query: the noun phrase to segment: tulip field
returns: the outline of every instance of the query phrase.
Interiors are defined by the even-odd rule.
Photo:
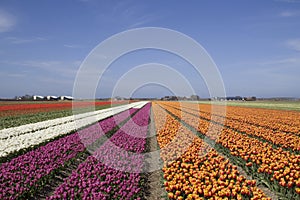
[[[175,137],[176,141],[173,148],[167,148],[174,150],[163,153],[163,158],[167,164],[163,169],[169,198],[178,199],[187,197],[196,198],[199,196],[206,198],[215,197],[241,199],[247,198],[258,199],[262,199],[270,197],[278,199],[300,199],[300,157],[299,152],[300,142],[299,131],[300,113],[290,111],[286,112],[274,110],[234,107],[227,107],[226,117],[219,113],[213,113],[214,117],[212,117],[211,106],[187,103],[169,102],[160,102],[153,105],[154,110],[156,109],[157,117],[157,121],[162,118],[158,115],[166,111],[167,120],[166,125],[162,130],[161,139],[158,131],[158,142],[163,146],[167,144],[169,140]],[[248,176],[248,180],[236,171],[236,167],[240,167],[241,171],[246,172]],[[168,163],[169,158],[176,157],[177,154],[183,154],[174,162]],[[217,133],[207,131],[210,129],[222,130]],[[189,141],[189,148],[185,148],[184,142]],[[171,136],[178,131],[177,137]],[[206,150],[208,144],[212,149]],[[178,134],[186,132],[182,137]],[[207,152],[203,155],[203,149]],[[166,131],[171,133],[166,135]],[[222,155],[228,159],[222,158]],[[194,134],[190,134],[191,130]],[[184,153],[180,152],[184,149]],[[260,188],[264,188],[263,192]]]
[[[300,199],[300,111],[280,110],[234,106],[226,106],[225,113],[222,105],[200,104],[196,102],[148,101],[138,101],[136,102],[118,102],[113,106],[108,102],[98,102],[94,111],[87,110],[72,116],[70,103],[57,102],[51,103],[0,103],[0,119],[6,122],[1,122],[0,133],[0,199],[97,199],[101,200],[118,199],[213,199],[266,199]],[[161,167],[151,171],[149,167],[153,165],[149,160],[151,151],[157,151]],[[77,106],[83,108],[91,104],[82,102]],[[35,120],[34,115],[39,116]]]

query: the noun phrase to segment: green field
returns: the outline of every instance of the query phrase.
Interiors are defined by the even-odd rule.
[[[263,108],[270,109],[287,110],[300,111],[300,101],[234,101],[220,102],[216,101],[212,102],[208,101],[200,101],[197,103],[206,104],[210,104],[223,105],[226,103],[227,106],[243,106],[248,107]]]

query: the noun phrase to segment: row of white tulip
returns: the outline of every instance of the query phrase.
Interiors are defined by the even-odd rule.
[[[65,117],[34,123],[23,125],[16,127],[9,128],[0,130],[0,140],[2,140],[20,135],[31,132],[35,132],[35,131],[44,129],[52,126],[56,126],[61,124],[66,123],[76,120],[95,115],[98,115],[103,113],[110,112],[112,116],[113,115],[122,111],[130,108],[133,107],[139,108],[139,107],[144,105],[144,103],[142,102],[138,102],[134,103],[128,104],[121,106],[119,106],[102,110],[84,113],[71,116]]]
[[[82,114],[74,115],[69,117],[65,117],[47,121],[24,125],[17,127],[1,130],[0,135],[2,139],[0,141],[0,157],[6,156],[11,153],[19,151],[42,143],[58,136],[64,135],[80,128],[91,124],[131,108],[140,108],[144,106],[147,102],[137,102],[129,104],[101,110]]]

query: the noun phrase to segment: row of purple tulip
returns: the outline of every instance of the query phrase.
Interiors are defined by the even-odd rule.
[[[119,124],[139,109],[133,108],[130,109],[125,111],[114,116],[101,121],[100,122],[83,129],[78,131],[78,134],[81,140],[81,141],[86,147],[90,145],[95,142],[95,141],[106,133],[110,131],[114,128],[118,126]]]
[[[130,109],[129,112],[125,111],[114,116],[101,121],[98,123],[72,134],[51,142],[34,150],[28,152],[13,159],[8,162],[0,164],[0,199],[13,199],[25,197],[30,192],[41,186],[46,179],[58,169],[63,167],[74,158],[76,158],[81,153],[85,151],[85,146],[91,144],[105,134],[117,126],[118,123],[124,120],[138,109]]]
[[[48,197],[49,200],[56,199],[131,199],[140,199],[141,193],[141,177],[139,172],[142,170],[144,159],[143,153],[145,148],[151,104],[146,104],[135,116],[122,127],[108,140],[93,153],[93,155],[89,156],[86,161],[80,164],[77,169],[73,171],[71,175],[58,187],[56,189],[53,196]]]

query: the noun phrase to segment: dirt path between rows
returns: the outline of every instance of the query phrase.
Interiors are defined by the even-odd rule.
[[[65,178],[69,177],[72,173],[73,170],[76,170],[79,164],[84,162],[90,154],[87,152],[83,152],[81,155],[74,160],[73,160],[71,165],[64,169],[58,172],[60,173],[56,174],[52,181],[44,186],[43,189],[39,190],[32,199],[45,199],[50,196],[54,194],[56,188],[63,183]]]
[[[161,169],[162,163],[158,155],[159,154],[147,154],[145,160],[146,167],[145,169],[146,173],[145,174],[147,178],[146,183],[146,190],[144,198],[148,200],[158,200],[165,199],[166,193],[163,183],[162,178],[162,173],[163,173]],[[153,114],[151,111],[150,119],[150,123],[149,132],[147,140],[147,152],[154,152],[158,150],[159,146],[157,142],[156,131],[154,121]],[[153,171],[151,169],[158,169]],[[151,171],[149,172],[146,171]]]

